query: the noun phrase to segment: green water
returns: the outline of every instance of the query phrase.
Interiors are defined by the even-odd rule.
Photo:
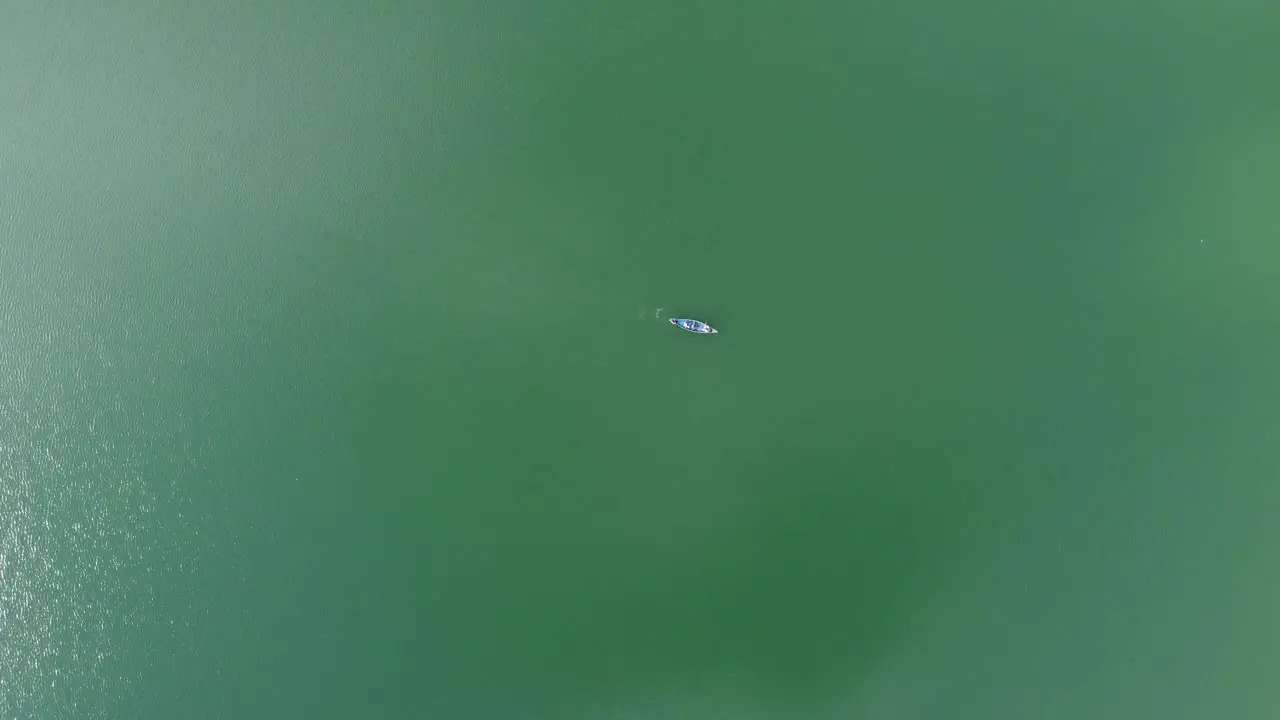
[[[979,4],[501,3],[9,3],[0,10],[0,607],[0,718],[948,718],[1274,718],[1280,665],[1277,409],[1280,128],[1280,13],[1264,4]],[[716,325],[715,338],[680,333],[664,319],[686,316]]]

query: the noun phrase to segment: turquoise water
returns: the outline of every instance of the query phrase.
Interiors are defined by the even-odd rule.
[[[16,4],[0,10],[0,499],[0,717],[29,718],[1080,718],[1270,718],[1278,698],[1276,485],[1277,245],[1280,103],[1263,68],[1280,66],[1273,9],[1169,3],[1159,13],[1099,3],[1052,9],[998,5],[748,7],[723,2],[593,5],[166,4],[136,0],[115,6]],[[667,317],[698,317],[721,331],[702,338],[671,328]]]

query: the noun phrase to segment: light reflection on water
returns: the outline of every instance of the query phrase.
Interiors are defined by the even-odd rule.
[[[161,443],[170,444],[190,425],[178,417],[150,417],[135,392],[145,374],[123,377],[104,372],[91,381],[80,361],[38,350],[29,354],[27,372],[4,373],[0,394],[0,716],[7,718],[116,717],[136,699],[139,671],[155,663],[159,651],[171,650],[175,635],[187,621],[164,617],[174,611],[157,600],[157,594],[195,564],[183,535],[189,535],[189,498],[182,491],[193,460],[157,450]],[[65,342],[60,350],[73,352],[78,342]],[[15,364],[21,352],[6,357],[6,364]],[[24,340],[22,331],[9,338]]]
[[[10,404],[3,413],[6,442],[0,455],[0,515],[5,521],[0,534],[0,554],[3,558],[0,598],[4,621],[4,642],[0,644],[0,669],[7,713],[23,717],[93,713],[81,704],[90,698],[117,698],[128,694],[129,679],[120,663],[119,640],[146,615],[147,603],[136,587],[145,559],[137,529],[142,509],[124,504],[139,491],[139,482],[120,475],[129,465],[118,466],[116,457],[76,458],[58,418],[29,413]]]

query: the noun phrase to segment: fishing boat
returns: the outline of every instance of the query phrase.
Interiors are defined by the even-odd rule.
[[[715,334],[719,331],[704,322],[691,319],[677,319],[673,318],[669,321],[674,325],[684,330],[697,334]]]

